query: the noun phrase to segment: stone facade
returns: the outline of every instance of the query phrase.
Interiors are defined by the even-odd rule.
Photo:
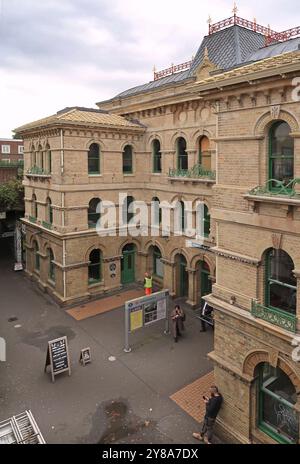
[[[300,178],[300,104],[293,96],[293,79],[300,70],[300,54],[295,52],[253,63],[224,73],[217,73],[206,52],[194,79],[97,104],[101,109],[140,123],[126,127],[106,127],[100,123],[59,120],[55,126],[52,120],[23,127],[17,131],[24,136],[25,152],[25,172],[31,169],[33,153],[51,148],[52,167],[50,175],[26,175],[24,180],[26,195],[25,223],[27,232],[27,273],[62,304],[88,299],[122,287],[122,263],[124,247],[129,244],[135,244],[135,281],[142,281],[145,271],[153,271],[153,246],[159,247],[164,271],[162,277],[154,276],[158,287],[169,288],[173,296],[181,296],[182,262],[188,283],[184,291],[189,304],[197,307],[204,295],[201,283],[203,261],[208,266],[212,292],[205,298],[215,310],[215,351],[209,355],[215,365],[215,380],[225,398],[217,424],[232,440],[244,443],[265,443],[288,442],[289,427],[293,427],[294,441],[299,442],[299,416],[291,416],[300,411],[300,366],[292,359],[293,341],[300,328],[300,299],[297,300],[293,331],[282,314],[265,307],[266,253],[271,249],[285,251],[292,260],[298,289],[300,284],[300,204],[297,182],[289,194],[270,193],[262,188],[269,180],[270,129],[277,120],[288,123],[294,143],[294,178]],[[117,206],[119,191],[150,204],[153,197],[169,201],[177,200],[202,201],[207,205],[211,215],[210,233],[203,248],[190,248],[186,246],[187,237],[99,237],[95,230],[88,229],[88,204],[93,197],[113,201]],[[275,410],[285,431],[265,427],[258,411],[261,402],[259,369],[263,364],[278,369],[289,379],[297,397],[289,416]],[[197,164],[201,139],[208,138],[212,172],[216,170],[216,180],[203,177],[171,176],[169,171],[178,169],[176,146],[179,137],[185,138],[189,169]],[[88,276],[89,257],[92,249],[101,249],[103,264],[101,281],[90,286]],[[88,150],[92,143],[98,143],[101,153],[100,175],[88,175]],[[122,171],[122,153],[127,143],[133,147],[133,173],[125,175]],[[153,172],[152,140],[159,140],[162,158],[162,173]],[[49,277],[49,247],[54,252],[55,281]],[[48,219],[47,198],[51,198],[53,218],[50,228]],[[32,214],[34,197],[37,204],[37,215]],[[264,317],[254,312],[254,307],[261,307]],[[35,265],[38,245],[39,266]],[[110,263],[117,265],[112,274]]]

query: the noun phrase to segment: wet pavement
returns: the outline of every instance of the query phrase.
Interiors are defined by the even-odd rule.
[[[47,443],[97,443],[196,444],[191,435],[200,425],[169,398],[172,394],[213,369],[206,355],[212,350],[213,336],[211,331],[201,334],[198,320],[191,309],[187,309],[186,330],[184,335],[176,345],[170,335],[165,335],[163,321],[136,332],[130,336],[132,353],[124,353],[124,314],[122,308],[81,321],[76,321],[63,310],[53,303],[47,295],[41,294],[22,272],[13,272],[13,262],[5,256],[3,244],[0,243],[0,324],[0,334],[7,341],[7,361],[0,364],[0,421],[27,409],[31,410],[44,436]],[[72,371],[70,377],[66,373],[56,376],[55,383],[51,382],[51,376],[44,372],[48,341],[64,335],[68,338]],[[80,349],[91,347],[92,363],[84,367],[79,363]]]

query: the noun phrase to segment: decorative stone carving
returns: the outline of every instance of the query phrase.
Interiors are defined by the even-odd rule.
[[[273,235],[272,233],[272,239],[273,247],[278,250],[282,248],[282,234],[278,234],[274,233]]]
[[[279,118],[281,107],[280,105],[274,105],[273,107],[272,105],[270,110],[272,119],[279,119]]]
[[[204,56],[202,62],[198,67],[196,70],[195,74],[196,74],[197,81],[200,81],[210,77],[210,73],[215,70],[218,69],[216,65],[212,62],[210,61],[207,46],[205,49]]]
[[[276,368],[278,364],[279,352],[280,351],[274,350],[270,350],[269,353],[269,364],[274,368]]]

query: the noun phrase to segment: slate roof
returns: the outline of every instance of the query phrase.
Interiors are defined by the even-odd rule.
[[[191,67],[189,75],[193,75],[196,69],[203,60],[205,49],[207,46],[209,58],[217,67],[223,70],[233,67],[244,62],[245,58],[265,45],[265,40],[264,36],[260,34],[236,25],[220,31],[208,36],[205,36],[201,44]]]
[[[245,60],[249,62],[252,61],[256,61],[272,57],[272,56],[281,55],[281,54],[299,50],[300,44],[300,38],[295,38],[281,43],[277,43],[261,49],[255,52],[250,54]]]
[[[205,36],[197,52],[190,69],[182,72],[178,73],[141,85],[132,88],[122,92],[113,98],[112,100],[119,98],[126,97],[153,90],[161,87],[186,81],[193,78],[194,72],[203,59],[205,49],[207,46],[210,60],[218,66],[221,70],[233,67],[243,62],[248,55],[256,51],[265,44],[265,39],[263,35],[244,28],[239,26],[233,26],[215,33],[211,35]]]
[[[145,128],[142,124],[134,121],[130,121],[121,116],[110,114],[106,111],[79,107],[70,107],[57,112],[56,114],[41,119],[22,126],[14,130],[17,134],[27,130],[44,126],[53,125],[64,123],[71,123],[81,125],[89,124],[103,127],[108,126],[130,128]]]
[[[225,86],[227,80],[238,79],[243,78],[247,79],[246,75],[247,76],[251,75],[251,80],[253,75],[258,74],[262,72],[265,73],[269,70],[273,71],[277,68],[280,68],[281,71],[283,66],[290,66],[294,64],[298,66],[300,71],[300,50],[298,50],[293,52],[285,53],[258,61],[246,64],[237,68],[221,73],[215,75],[207,78],[194,84],[194,85],[201,86],[205,87],[204,91],[208,87],[213,88],[215,84],[222,82],[222,86]]]

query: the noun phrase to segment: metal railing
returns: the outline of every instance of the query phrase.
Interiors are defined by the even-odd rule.
[[[22,161],[10,161],[0,160],[0,167],[17,168],[23,168],[24,164],[24,162]]]
[[[26,171],[26,175],[30,175],[45,176],[49,176],[51,175],[50,172],[44,169],[37,166],[33,166]]]
[[[178,177],[194,179],[201,178],[206,178],[211,180],[215,180],[216,178],[216,172],[210,170],[204,169],[202,165],[198,164],[196,164],[193,168],[185,170],[183,169],[174,169],[170,168],[169,171],[168,176],[173,178]]]
[[[256,318],[258,318],[277,326],[289,331],[295,333],[297,329],[297,320],[296,315],[287,312],[282,310],[273,308],[267,307],[257,302],[256,300],[252,300],[251,310],[251,314]]]
[[[260,196],[260,195],[273,196],[283,196],[295,198],[300,197],[300,188],[298,193],[295,189],[296,184],[300,184],[300,178],[296,178],[287,183],[273,179],[268,180],[264,186],[258,186],[253,189],[249,192],[249,195]]]
[[[45,221],[42,221],[42,226],[47,229],[52,230],[52,224]]]

